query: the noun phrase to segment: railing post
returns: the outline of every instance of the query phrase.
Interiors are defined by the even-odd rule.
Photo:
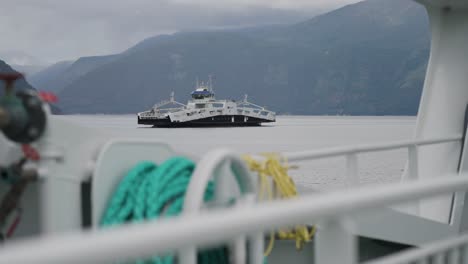
[[[419,264],[429,264],[429,261],[427,257],[425,258],[424,258],[420,260],[419,260],[416,262],[414,263]]]
[[[453,248],[449,250],[448,257],[448,264],[459,264],[460,262],[460,248],[456,247],[458,248]]]
[[[356,186],[359,184],[358,163],[358,158],[356,153],[351,153],[347,155],[346,156],[346,181],[347,187],[351,187]]]
[[[444,264],[445,256],[444,252],[439,252],[437,253],[436,253],[433,259],[433,262],[431,263],[438,264]]]
[[[179,255],[179,263],[184,264],[196,264],[197,259],[196,256],[196,247],[192,247],[194,246],[190,247],[187,247],[180,250]]]
[[[407,146],[408,155],[408,159],[407,164],[406,173],[403,177],[402,181],[416,181],[419,179],[419,175],[418,154],[418,146],[415,144]],[[403,205],[397,206],[400,208],[404,211],[409,211],[407,212],[416,215],[420,215],[420,200],[416,200],[405,205]]]
[[[357,256],[358,258],[357,249],[358,249],[351,222],[347,220],[332,219],[320,224],[317,234],[317,238],[315,242],[315,264],[353,264],[357,263]]]
[[[462,262],[459,262],[463,264],[468,264],[468,248],[467,244],[464,244],[460,249],[460,253]]]
[[[419,174],[418,169],[419,171],[418,164],[418,150],[417,145],[412,145],[408,147],[408,179],[411,180],[416,180],[419,178]]]

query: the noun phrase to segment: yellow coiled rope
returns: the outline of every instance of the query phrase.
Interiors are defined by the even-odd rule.
[[[288,170],[294,167],[288,165],[287,159],[277,154],[271,153],[262,154],[263,160],[259,161],[248,155],[244,155],[243,157],[250,169],[258,174],[260,180],[259,193],[259,197],[260,201],[278,199],[276,198],[287,199],[298,196],[295,184],[292,179],[288,174]],[[311,240],[315,233],[315,225],[310,230],[307,226],[301,225],[290,229],[278,230],[276,234],[279,239],[287,239],[296,241],[296,247],[299,251],[307,241]],[[264,254],[266,257],[270,254],[274,246],[275,239],[275,232],[272,232],[268,246]],[[269,183],[272,182],[273,186]]]

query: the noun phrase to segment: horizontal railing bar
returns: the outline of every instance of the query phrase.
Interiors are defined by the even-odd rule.
[[[163,219],[157,222],[148,222],[137,225],[132,225],[95,232],[86,232],[32,239],[19,243],[11,243],[4,246],[0,251],[0,263],[66,263],[78,260],[83,263],[110,262],[119,260],[136,259],[141,257],[159,254],[194,245],[201,246],[207,246],[223,242],[235,237],[297,224],[316,222],[320,220],[343,216],[381,207],[468,189],[468,174],[444,175],[436,179],[409,182],[403,185],[398,183],[372,187],[343,190],[315,195],[308,195],[292,200],[283,200],[230,209],[221,209],[214,211],[209,211],[197,216],[186,216],[169,219]]]
[[[368,144],[351,146],[341,147],[335,147],[308,151],[288,152],[284,152],[282,155],[290,161],[299,161],[332,157],[341,156],[353,153],[358,153],[373,152],[390,150],[403,148],[407,148],[411,146],[419,146],[430,145],[460,141],[463,137],[460,135],[438,138],[411,140],[399,141],[384,143]]]
[[[366,264],[385,264],[408,263],[413,262],[432,255],[438,253],[447,251],[454,248],[460,247],[468,243],[468,234],[464,234],[458,237],[435,242],[427,245],[424,245],[420,248],[409,249],[400,253],[381,258],[364,263]]]

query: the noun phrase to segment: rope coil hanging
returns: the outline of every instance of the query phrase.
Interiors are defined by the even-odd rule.
[[[147,220],[155,220],[164,217],[168,217],[175,216],[181,213],[186,190],[191,178],[195,165],[192,161],[182,157],[173,157],[158,166],[152,162],[147,161],[139,163],[130,170],[121,181],[110,200],[101,222],[101,226],[106,227],[120,225],[126,223],[135,223]],[[198,253],[198,263],[210,264],[213,263],[229,263],[227,251],[226,247],[206,250]],[[167,256],[156,256],[149,260],[139,260],[134,263],[143,263],[170,264],[175,262],[174,256],[169,255]],[[214,183],[210,182],[205,192],[204,199],[206,201],[213,199],[214,193]]]
[[[294,167],[288,165],[287,159],[276,154],[270,153],[262,155],[264,159],[259,161],[248,155],[244,155],[243,158],[249,166],[250,170],[257,173],[260,182],[259,191],[259,199],[262,201],[276,199],[274,198],[287,199],[297,197],[298,195],[294,181],[288,174],[288,170]],[[273,249],[276,235],[280,239],[295,240],[297,250],[302,249],[305,243],[310,241],[313,237],[316,230],[315,225],[310,228],[303,225],[299,225],[293,228],[278,230],[276,233],[271,231],[269,243],[264,255],[269,256]],[[270,185],[270,178],[272,183]]]

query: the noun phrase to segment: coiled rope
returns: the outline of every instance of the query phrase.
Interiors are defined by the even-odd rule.
[[[112,197],[105,212],[101,222],[101,226],[113,226],[128,223],[140,222],[146,220],[155,220],[159,218],[174,216],[180,214],[182,210],[185,193],[195,167],[194,162],[182,157],[173,157],[158,166],[151,162],[141,162],[131,169],[119,184]],[[229,263],[226,246],[214,249],[206,250],[198,253],[198,263],[208,264],[221,263]],[[135,263],[144,263],[169,264],[174,263],[174,255],[167,256],[156,256],[149,260],[139,260]],[[214,184],[212,181],[205,190],[204,200],[208,201],[212,199],[214,194]]]
[[[298,196],[295,184],[291,177],[288,174],[288,170],[293,166],[289,166],[286,159],[276,154],[268,153],[263,155],[263,160],[259,161],[248,155],[244,155],[243,158],[247,163],[250,169],[258,174],[260,181],[259,200],[272,200],[276,198],[285,199],[293,198]],[[275,235],[275,232],[271,232],[270,239],[264,254],[266,257],[272,252],[274,245],[276,235],[281,239],[295,240],[297,250],[301,249],[305,243],[310,241],[316,232],[315,226],[310,227],[299,225],[291,229],[278,230]],[[274,184],[270,184],[271,181]]]
[[[162,217],[175,216],[181,214],[186,191],[196,164],[188,159],[181,157],[173,157],[158,166],[152,162],[146,161],[139,163],[129,171],[119,184],[112,197],[101,221],[101,227],[120,225],[126,223],[135,223],[147,220],[155,220]],[[264,154],[264,158],[261,162],[247,155],[243,157],[252,171],[257,172],[260,182],[259,200],[271,200],[276,198],[287,199],[298,196],[294,182],[288,174],[290,167],[285,159],[275,154]],[[280,239],[287,239],[296,240],[296,249],[301,249],[306,242],[310,241],[315,232],[315,227],[309,228],[305,226],[297,226],[291,229],[284,229],[271,233],[270,240],[264,255],[268,256],[273,249],[276,235]],[[228,251],[226,246],[218,248],[199,252],[197,258],[197,263],[210,264],[217,263],[221,264],[229,263]],[[139,260],[135,263],[174,264],[174,255],[156,256],[149,260]],[[214,182],[209,182],[203,198],[205,202],[212,200],[214,195]],[[271,178],[273,186],[269,183]]]

